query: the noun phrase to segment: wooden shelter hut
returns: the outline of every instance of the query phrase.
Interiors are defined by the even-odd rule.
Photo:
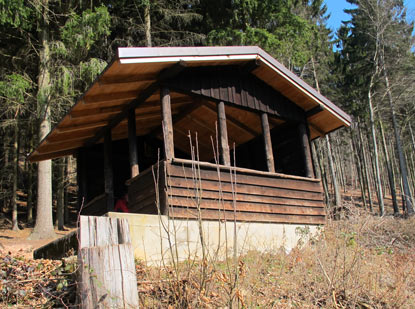
[[[127,189],[131,213],[157,214],[159,210],[171,218],[200,218],[210,220],[234,219],[238,221],[307,224],[321,224],[325,222],[325,215],[321,181],[315,177],[309,142],[343,126],[349,126],[352,118],[261,49],[256,47],[157,47],[153,48],[119,48],[116,57],[30,156],[32,162],[70,155],[76,156],[80,199],[81,214],[102,215],[113,210],[115,201]]]

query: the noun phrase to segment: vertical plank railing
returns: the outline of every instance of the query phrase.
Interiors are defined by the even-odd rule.
[[[79,251],[78,255],[79,273],[78,294],[80,307],[85,309],[94,308],[138,308],[138,295],[134,259],[127,219],[86,216],[80,216]]]

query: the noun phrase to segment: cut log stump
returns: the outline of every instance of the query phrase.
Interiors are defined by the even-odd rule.
[[[127,220],[114,218],[85,216],[81,216],[80,225],[80,243],[78,256],[79,268],[79,272],[78,295],[81,308],[138,308],[138,294],[134,260],[133,253]]]

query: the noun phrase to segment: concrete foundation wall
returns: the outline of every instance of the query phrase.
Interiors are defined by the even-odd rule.
[[[251,250],[266,252],[283,248],[285,251],[289,251],[297,245],[299,240],[307,241],[310,236],[315,235],[318,231],[319,227],[315,225],[304,225],[263,223],[229,222],[207,221],[201,222],[201,229],[197,220],[169,220],[167,216],[120,213],[111,212],[106,215],[110,217],[124,218],[128,220],[135,257],[143,260],[150,265],[158,265],[171,262],[172,257],[180,261],[188,259],[198,259],[202,257],[201,235],[204,240],[206,251],[210,258],[225,259],[227,254],[232,257],[234,248],[234,236],[236,232],[236,244],[238,255]]]

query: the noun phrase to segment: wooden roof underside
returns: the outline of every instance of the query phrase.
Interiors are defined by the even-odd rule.
[[[159,95],[159,88],[162,83],[171,80],[186,68],[214,66],[239,66],[280,93],[306,112],[311,138],[316,138],[343,126],[350,126],[350,117],[259,48],[255,47],[188,47],[186,48],[120,48],[118,57],[111,63],[30,156],[31,161],[38,161],[73,154],[78,148],[101,142],[105,131],[111,129],[114,140],[127,138],[127,112],[132,108],[136,108],[137,135],[153,134],[160,137],[161,117]],[[215,104],[204,98],[197,98],[179,91],[171,91],[175,146],[184,151],[189,152],[188,131],[197,132],[199,145],[212,150],[210,136],[214,135],[214,123],[216,119]],[[228,135],[231,143],[242,144],[261,134],[259,118],[255,110],[243,109],[233,106],[227,106],[226,111],[228,118]],[[270,117],[271,127],[285,122],[277,117]]]

